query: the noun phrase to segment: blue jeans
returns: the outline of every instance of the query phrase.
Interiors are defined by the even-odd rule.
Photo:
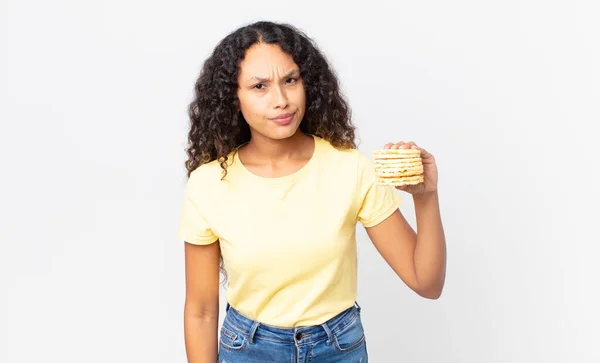
[[[306,363],[310,362],[323,363],[367,363],[368,359],[365,336],[361,321],[360,306],[356,304],[322,324],[308,327],[284,328],[274,327],[249,319],[227,304],[227,313],[220,331],[218,363]]]

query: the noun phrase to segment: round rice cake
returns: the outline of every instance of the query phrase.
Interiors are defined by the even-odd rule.
[[[424,175],[418,175],[416,176],[410,176],[394,178],[377,178],[376,184],[381,185],[390,185],[394,186],[409,185],[415,185],[424,182]]]
[[[422,164],[420,165],[406,166],[402,167],[386,168],[376,169],[375,172],[378,177],[396,177],[411,176],[420,175],[424,173],[424,168]]]
[[[372,153],[373,158],[377,160],[378,159],[387,159],[410,158],[415,158],[420,157],[421,153],[420,149],[407,149],[402,148],[398,149],[386,149],[374,150]]]
[[[376,158],[374,159],[375,165],[380,166],[394,165],[398,164],[402,165],[407,164],[422,164],[422,158],[418,157],[414,157],[409,158],[396,158],[378,159]]]
[[[374,168],[376,172],[380,171],[395,170],[402,170],[409,169],[422,168],[423,164],[420,160],[419,162],[411,163],[406,163],[384,164],[376,164],[375,163]]]

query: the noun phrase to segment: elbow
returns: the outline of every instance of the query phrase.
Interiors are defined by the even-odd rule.
[[[424,298],[432,300],[437,300],[441,297],[443,289],[443,285],[439,286],[435,286],[425,289],[419,289],[416,291],[418,295]]]
[[[420,296],[427,299],[434,300],[438,300],[441,296],[442,292],[440,290],[439,292],[429,293],[421,293]]]
[[[185,309],[184,312],[184,318],[187,319],[196,319],[204,321],[209,321],[218,320],[219,318],[219,313],[218,311],[210,310],[197,310]]]
[[[185,317],[201,319],[202,320],[218,320],[219,316],[219,308],[218,301],[209,303],[205,302],[190,301],[186,301],[184,309],[184,313]]]

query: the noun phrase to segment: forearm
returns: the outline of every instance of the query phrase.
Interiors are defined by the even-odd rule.
[[[218,341],[218,316],[195,316],[186,310],[184,314],[184,330],[186,350],[188,363],[213,363],[217,362]]]
[[[444,232],[441,218],[438,193],[437,192],[421,195],[416,195],[413,197],[416,216],[417,228],[417,241],[413,255],[415,268],[415,273],[419,288],[425,297],[438,298],[442,291],[444,285],[446,268],[446,246]]]

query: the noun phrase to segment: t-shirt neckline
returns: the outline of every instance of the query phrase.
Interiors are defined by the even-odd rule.
[[[298,170],[288,175],[277,177],[266,177],[260,176],[252,172],[243,164],[239,158],[237,150],[234,157],[234,162],[237,161],[240,169],[244,176],[255,180],[264,184],[275,185],[295,181],[311,169],[316,162],[316,160],[320,151],[320,142],[321,138],[312,134],[307,134],[313,137],[314,143],[314,149],[311,158]]]

